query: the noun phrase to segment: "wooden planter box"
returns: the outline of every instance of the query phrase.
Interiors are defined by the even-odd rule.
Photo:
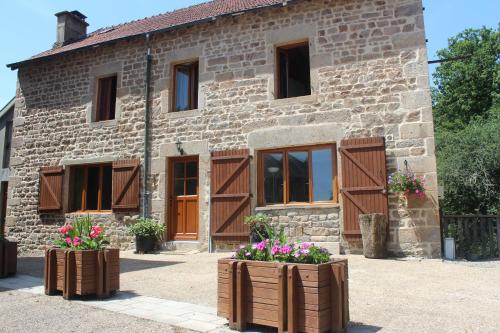
[[[335,260],[328,263],[316,265],[250,261],[227,259],[220,259],[218,263],[218,315],[227,318],[231,328],[241,331],[245,329],[247,323],[276,327],[279,332],[345,332],[349,318],[348,293],[348,267],[347,260]]]
[[[120,272],[119,253],[119,249],[89,250],[73,250],[53,248],[46,251],[45,256],[45,277],[44,281],[45,289],[45,294],[52,295],[58,292],[62,292],[64,299],[70,299],[77,295],[82,296],[95,295],[99,298],[109,297],[113,293],[119,289],[119,276]]]
[[[17,242],[8,241],[4,240],[5,241],[0,241],[0,277],[4,277],[16,274],[17,268]]]

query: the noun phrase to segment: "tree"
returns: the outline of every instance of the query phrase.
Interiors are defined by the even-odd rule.
[[[487,28],[475,29],[468,29],[449,39],[448,48],[440,50],[436,53],[440,59],[460,59],[455,61],[442,62],[433,75],[435,87],[433,91],[433,108],[436,126],[437,130],[461,130],[475,118],[483,118],[489,115],[489,110],[495,105],[500,105],[500,26],[496,30]]]
[[[443,211],[448,214],[500,214],[500,108],[489,117],[488,121],[480,120],[474,121],[461,130],[457,131],[441,131],[436,134],[436,145],[438,149],[437,161],[439,182],[444,186],[444,198],[441,204]]]

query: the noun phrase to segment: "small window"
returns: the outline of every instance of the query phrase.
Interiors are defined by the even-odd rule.
[[[11,121],[7,121],[5,126],[4,149],[4,153],[3,157],[2,166],[4,168],[8,168],[10,163],[11,146],[12,138],[12,128],[13,122]]]
[[[277,99],[311,95],[310,76],[309,47],[307,42],[303,43],[285,46],[277,48]]]
[[[174,75],[173,80],[173,111],[183,111],[197,109],[198,97],[198,61],[195,62],[180,64],[174,66],[173,71]]]
[[[72,167],[71,171],[70,188],[71,195],[70,206],[71,211],[107,211],[111,210],[112,182],[112,166],[107,164],[105,165],[97,165]]]
[[[95,121],[103,121],[115,119],[116,98],[117,90],[117,76],[115,75],[98,79],[97,87],[98,85],[96,114]]]
[[[259,203],[263,205],[277,204],[302,203],[331,202],[337,202],[337,195],[335,161],[335,145],[322,145],[309,147],[287,148],[260,152],[259,157],[260,162],[259,171]]]

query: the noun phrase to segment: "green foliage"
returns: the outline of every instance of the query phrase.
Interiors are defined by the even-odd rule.
[[[455,132],[443,131],[436,133],[437,160],[439,181],[444,187],[444,198],[442,204],[444,212],[448,214],[500,214],[500,113],[498,109],[490,112],[489,120],[474,121],[461,130]]]
[[[330,254],[326,249],[307,242],[297,244],[295,243],[280,243],[277,239],[274,243],[269,240],[260,241],[262,242],[246,245],[241,245],[234,255],[235,259],[245,260],[266,261],[271,261],[295,263],[316,264],[324,263],[330,261]]]
[[[257,214],[244,217],[244,223],[248,225],[249,225],[251,232],[256,235],[259,240],[263,240],[267,238],[269,238],[269,236],[266,231],[266,225],[268,228],[269,224],[269,217],[265,214],[261,213],[257,213]]]
[[[165,225],[158,223],[153,219],[149,218],[140,218],[136,223],[130,226],[128,230],[131,235],[140,236],[153,236],[157,238],[157,239],[161,239],[163,235],[165,230]]]
[[[435,87],[433,91],[433,108],[437,131],[463,129],[473,120],[477,118],[487,119],[488,111],[495,105],[500,105],[500,27],[495,30],[484,27],[480,29],[468,29],[449,39],[448,48],[437,51],[439,59],[463,58],[459,60],[441,63],[433,75]]]
[[[457,226],[456,224],[449,224],[448,227],[446,237],[456,239],[457,235],[458,235],[458,231]]]
[[[61,248],[70,248],[76,250],[98,250],[103,248],[109,243],[107,240],[102,226],[94,225],[92,219],[88,216],[81,218],[76,218],[72,224],[67,224],[59,228],[59,238],[52,243]]]

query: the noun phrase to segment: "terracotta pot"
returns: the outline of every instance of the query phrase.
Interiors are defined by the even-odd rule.
[[[45,294],[51,295],[57,292],[62,292],[65,299],[73,298],[76,295],[82,296],[87,295],[95,295],[100,298],[108,297],[112,293],[119,289],[119,274],[120,270],[119,257],[119,249],[87,250],[72,250],[66,249],[54,248],[46,251],[45,258]]]
[[[17,270],[17,242],[7,241],[9,240],[0,241],[0,277],[4,277],[16,274]]]
[[[247,323],[264,325],[278,328],[278,332],[324,332],[330,330],[334,332],[345,332],[349,319],[347,260],[336,260],[328,263],[316,265],[250,261],[227,259],[220,259],[218,263],[218,315],[227,318],[232,329],[245,330]]]

